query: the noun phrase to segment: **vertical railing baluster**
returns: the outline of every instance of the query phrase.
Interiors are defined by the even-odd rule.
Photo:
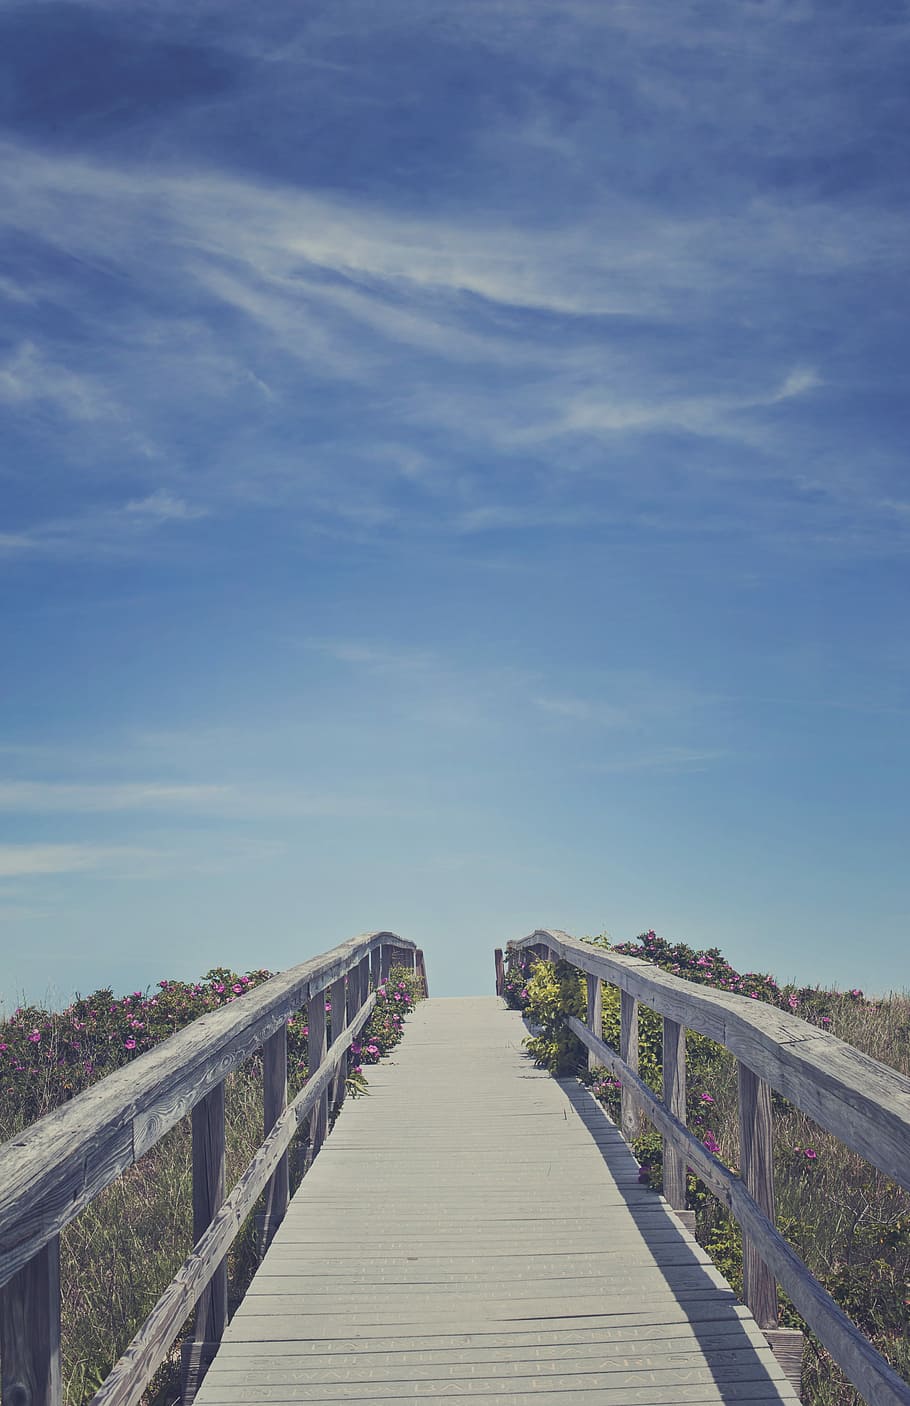
[[[380,978],[383,983],[389,979],[393,955],[393,950],[388,944],[383,943],[380,948]]]
[[[329,987],[329,1002],[331,1006],[331,1039],[332,1043],[343,1032],[347,1024],[346,1003],[346,978],[342,976]],[[346,1090],[347,1056],[345,1053],[338,1062],[332,1090],[330,1102],[333,1115],[337,1115],[344,1100]]]
[[[263,1118],[264,1136],[268,1137],[287,1105],[287,1025],[283,1022],[277,1031],[263,1043]],[[261,1219],[260,1250],[264,1252],[287,1211],[289,1195],[289,1177],[288,1154],[285,1151],[266,1188],[264,1213]]]
[[[192,1191],[194,1243],[199,1241],[223,1203],[225,1190],[225,1088],[223,1079],[193,1107],[191,1115],[192,1145]],[[227,1264],[225,1259],[220,1264],[197,1302],[193,1340],[183,1343],[181,1351],[182,1400],[185,1406],[192,1401],[209,1365],[213,1359],[227,1324]]]
[[[417,949],[415,956],[415,969],[422,987],[424,997],[427,998],[429,995],[424,954],[421,949]]]
[[[686,1124],[686,1077],[685,1026],[665,1016],[663,1022],[663,1101],[671,1113],[682,1123]],[[672,1208],[679,1210],[685,1209],[686,1197],[686,1166],[684,1158],[665,1137],[663,1143],[663,1193]]]
[[[771,1098],[769,1086],[740,1061],[738,1067],[740,1170],[745,1186],[772,1223],[775,1219]],[[762,1329],[776,1328],[778,1321],[778,1302],[776,1282],[773,1275],[759,1257],[751,1239],[743,1232],[743,1272],[745,1301]]]
[[[588,973],[586,977],[587,995],[587,1027],[596,1038],[602,1039],[603,1014],[602,999],[602,984],[600,978]],[[588,1051],[588,1067],[589,1071],[599,1067],[600,1062],[593,1051]]]
[[[636,1074],[639,1068],[638,1001],[628,992],[621,988],[620,995],[620,1057]],[[623,1086],[621,1092],[621,1130],[626,1140],[630,1142],[639,1136],[641,1129],[641,1120],[639,1107],[632,1091]]]
[[[495,974],[495,994],[500,997],[504,995],[504,962],[502,949],[497,948],[494,952]]]
[[[373,948],[370,954],[370,983],[375,990],[381,984],[381,948],[378,946]]]
[[[307,1010],[308,1037],[308,1069],[311,1076],[316,1073],[326,1054],[326,1017],[325,1004],[326,994],[324,989],[310,995]],[[309,1131],[310,1144],[309,1159],[315,1158],[325,1138],[328,1119],[328,1089],[320,1097],[310,1116]]]
[[[62,1395],[60,1348],[60,1236],[55,1236],[0,1289],[0,1365],[2,1369],[2,1399],[5,1406],[60,1406]]]

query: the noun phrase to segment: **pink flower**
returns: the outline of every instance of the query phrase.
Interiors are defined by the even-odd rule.
[[[795,994],[792,993],[788,998],[788,1004],[791,1010],[795,1010],[799,1004],[799,1000]]]
[[[130,1038],[124,1042],[125,1048],[130,1049],[136,1049],[136,1039]]]
[[[714,1097],[707,1093],[703,1093],[700,1097],[700,1101],[707,1104],[712,1104],[715,1102]]]
[[[29,1042],[36,1043],[40,1042],[41,1038],[41,1032],[34,1028],[27,1037]]]
[[[717,1156],[720,1152],[720,1148],[717,1142],[714,1134],[711,1130],[707,1130],[703,1139],[703,1143],[706,1148],[711,1154]]]
[[[814,1149],[810,1148],[805,1148],[804,1153],[805,1157],[810,1160],[816,1160],[818,1155]]]
[[[231,988],[234,993],[238,995],[242,994],[243,988],[239,983],[235,983]]]

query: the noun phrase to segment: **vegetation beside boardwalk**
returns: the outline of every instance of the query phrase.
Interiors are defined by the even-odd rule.
[[[773,1097],[775,1182],[778,1227],[826,1289],[903,1377],[910,1378],[910,1196],[776,1093]],[[698,952],[683,944],[670,944],[649,931],[633,943],[612,946],[604,937],[588,939],[596,945],[650,961],[679,977],[768,1002],[829,1032],[910,1076],[910,997],[904,994],[868,1000],[860,989],[845,992],[780,984],[767,973],[738,973],[717,949]],[[621,1084],[606,1071],[586,1072],[586,1052],[566,1024],[568,1014],[586,1019],[585,977],[567,963],[550,964],[531,954],[511,954],[506,971],[505,996],[510,1005],[524,1011],[538,1033],[527,1042],[537,1062],[557,1073],[579,1072],[618,1122]],[[691,1030],[686,1035],[688,1123],[712,1153],[735,1171],[739,1156],[736,1060],[726,1049]],[[742,1292],[742,1246],[738,1226],[698,1178],[689,1173],[687,1205],[696,1212],[697,1237],[737,1292]],[[861,1399],[817,1340],[809,1333],[803,1373],[803,1400],[816,1406],[859,1406]],[[639,1012],[640,1077],[659,1095],[662,1076],[662,1018],[642,1005]],[[646,1177],[656,1190],[662,1187],[662,1145],[659,1135],[649,1130],[632,1144]],[[616,1050],[620,1043],[620,1002],[618,988],[603,985],[603,1039]],[[791,1304],[782,1296],[781,1325],[805,1328]]]
[[[66,1406],[81,1406],[92,1397],[192,1248],[192,1170],[190,1121],[185,1117],[144,1158],[107,1188],[65,1229],[61,1237],[63,1373]],[[196,983],[162,980],[155,990],[115,997],[109,988],[78,999],[61,1013],[24,1006],[0,1024],[0,1141],[4,1141],[198,1017],[242,997],[273,975],[265,969],[241,974],[218,967]],[[376,1008],[348,1054],[348,1090],[353,1093],[369,1092],[366,1069],[399,1043],[405,1018],[422,992],[411,970],[396,967],[378,990]],[[226,1184],[231,1189],[263,1139],[262,1060],[258,1054],[226,1079]],[[256,1265],[254,1216],[246,1221],[229,1256],[229,1296],[235,1302],[248,1286]],[[307,1028],[305,1011],[288,1021],[289,1097],[307,1081]],[[179,1343],[156,1378],[146,1402],[164,1406],[179,1397]],[[290,1159],[291,1191],[299,1184],[307,1154],[305,1143],[292,1144]],[[328,1039],[333,1039],[331,1003],[326,1000]]]

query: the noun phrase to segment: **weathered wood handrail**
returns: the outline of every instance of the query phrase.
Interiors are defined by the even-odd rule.
[[[196,1374],[204,1370],[226,1326],[226,1254],[248,1213],[268,1186],[263,1235],[270,1236],[287,1207],[287,1149],[303,1117],[309,1117],[311,1150],[315,1151],[325,1134],[330,1094],[335,1108],[343,1095],[344,1055],[374,1008],[369,976],[387,975],[393,961],[409,965],[426,984],[423,956],[413,943],[385,931],[360,936],[266,981],[237,1000],[198,1019],[0,1147],[0,1360],[4,1406],[58,1406],[61,1399],[59,1233],[93,1198],[154,1145],[184,1114],[193,1113],[194,1250],[94,1399],[98,1406],[133,1406],[196,1304],[196,1342],[190,1355]],[[263,1047],[264,1141],[228,1198],[224,1197],[224,1077]],[[286,1031],[288,1018],[306,1004],[308,1010],[310,1075],[302,1093],[287,1107]],[[331,992],[333,1045],[326,1051],[326,996]]]
[[[664,1138],[665,1195],[677,1210],[685,1205],[685,1167],[691,1167],[742,1226],[746,1301],[760,1326],[772,1336],[777,1322],[777,1283],[781,1286],[870,1406],[910,1406],[910,1388],[844,1313],[775,1228],[770,1135],[770,1091],[771,1087],[899,1184],[910,1190],[910,1079],[803,1020],[750,998],[685,981],[639,958],[600,949],[557,931],[539,930],[507,948],[570,963],[589,978],[616,985],[621,991],[622,1047],[619,1054],[603,1042],[600,1019],[589,992],[587,1025],[572,1015],[567,1023],[595,1059],[622,1081],[622,1125],[625,1135],[632,1103],[645,1113]],[[688,1027],[730,1049],[739,1061],[741,1177],[731,1172],[685,1127],[685,1032]],[[664,1017],[664,1067],[662,1100],[640,1079],[637,1068],[637,1015],[634,1008],[640,1001]]]

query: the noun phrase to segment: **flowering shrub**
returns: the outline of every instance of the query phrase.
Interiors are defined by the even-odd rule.
[[[265,969],[239,974],[224,968],[215,968],[196,983],[162,980],[153,991],[136,991],[116,998],[110,988],[102,988],[87,997],[78,997],[62,1012],[51,1012],[36,1006],[19,1007],[9,1019],[0,1022],[0,1142],[202,1015],[238,999],[272,975]]]
[[[52,1012],[33,1006],[18,1008],[9,1019],[0,1022],[0,1137],[2,1141],[201,1016],[237,1000],[273,975],[264,968],[240,974],[227,968],[213,968],[198,983],[162,979],[154,989],[115,997],[110,988],[102,988],[87,997],[77,997],[64,1011]],[[363,1065],[375,1062],[401,1039],[403,1019],[417,998],[417,984],[410,969],[396,968],[386,983],[377,990],[377,1005],[360,1039],[351,1046],[350,1072],[359,1077]],[[307,1074],[307,1014],[301,1011],[288,1021],[288,1062],[291,1089],[300,1088]],[[326,1002],[329,1035],[332,1039],[331,1002]]]
[[[353,1077],[352,1088],[356,1093],[363,1085],[363,1066],[375,1063],[397,1045],[402,1037],[405,1017],[420,997],[420,983],[410,968],[394,967],[387,981],[376,989],[377,1001],[373,1012],[359,1038],[352,1043],[349,1053],[349,1070]]]

